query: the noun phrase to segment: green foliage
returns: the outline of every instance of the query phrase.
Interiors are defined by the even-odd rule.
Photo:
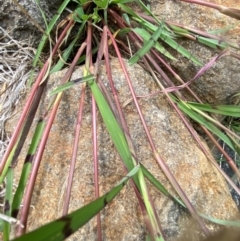
[[[136,63],[153,47],[161,35],[161,34],[163,30],[163,25],[164,27],[163,21],[161,24],[151,37],[150,38],[150,33],[148,39],[145,43],[142,49],[138,50],[134,55],[129,61],[130,65],[132,65]]]
[[[111,85],[111,75],[108,63],[110,58],[108,48],[113,45],[120,62],[119,51],[116,39],[121,42],[129,54],[131,54],[131,47],[120,41],[126,37],[130,39],[137,49],[129,60],[131,65],[144,59],[147,63],[149,72],[160,82],[156,75],[161,76],[165,79],[159,85],[162,91],[166,94],[163,87],[167,84],[174,89],[170,95],[177,107],[189,117],[200,125],[206,128],[237,152],[239,148],[238,143],[240,137],[223,126],[212,114],[234,117],[230,128],[236,132],[240,131],[239,122],[240,114],[239,105],[213,105],[187,101],[182,99],[177,89],[168,77],[157,68],[153,69],[154,64],[159,65],[145,57],[154,54],[174,61],[178,60],[167,49],[172,48],[197,66],[202,66],[201,61],[194,56],[177,42],[178,37],[187,37],[214,49],[222,48],[227,52],[226,48],[232,47],[238,48],[237,44],[226,41],[212,35],[210,36],[202,32],[181,26],[167,23],[166,21],[157,19],[141,0],[73,0],[78,5],[69,16],[57,25],[59,19],[71,0],[64,0],[53,19],[46,25],[46,30],[41,40],[32,66],[43,66],[42,72],[37,79],[38,83],[31,96],[32,100],[26,104],[26,111],[15,133],[17,137],[10,142],[8,152],[3,159],[0,180],[1,184],[6,177],[6,189],[5,204],[10,205],[5,213],[9,218],[17,216],[21,203],[31,197],[24,197],[24,193],[28,188],[32,171],[33,161],[36,155],[42,156],[46,144],[40,145],[44,135],[51,131],[46,127],[49,119],[53,121],[63,92],[68,90],[76,84],[81,84],[90,89],[109,134],[129,174],[106,194],[74,212],[43,226],[36,230],[15,239],[15,241],[36,240],[63,240],[81,227],[105,207],[120,191],[131,177],[135,192],[138,198],[142,212],[147,216],[146,221],[147,232],[146,239],[164,241],[165,237],[161,230],[157,215],[149,194],[146,179],[163,194],[191,213],[197,212],[190,208],[180,198],[172,195],[143,165],[138,163],[130,136],[123,127],[124,123],[119,123],[118,115],[124,119],[120,110],[116,113],[106,95],[97,80],[99,63],[104,58],[109,79]],[[72,61],[72,55],[75,56],[69,70],[59,86],[50,93],[54,97],[37,126],[31,142],[16,192],[13,191],[13,162],[14,156],[25,137],[24,128],[33,120],[34,116],[28,113],[38,108],[38,102],[35,107],[32,99],[41,94],[43,84],[49,75],[62,69],[67,63]],[[76,63],[81,63],[85,61],[85,73],[76,80],[70,81],[70,77]],[[219,224],[239,227],[239,222],[220,220],[199,213],[198,215],[206,219]],[[4,219],[0,225],[3,231],[5,241],[9,240],[12,223]],[[45,64],[41,63],[40,58],[43,48],[49,43],[50,56]],[[144,14],[140,16],[126,3],[136,2]],[[62,31],[60,37],[55,44],[51,37],[55,28]],[[208,231],[200,220],[195,217],[205,234],[208,235]],[[164,173],[167,177],[171,176],[166,169],[162,168]],[[179,196],[183,197],[177,188],[177,185],[173,185]],[[157,152],[152,148],[153,156],[157,159]],[[78,33],[71,34],[75,25]],[[209,69],[203,67],[198,75]],[[41,10],[42,15],[46,23],[45,13]],[[21,220],[28,220],[22,213]],[[166,67],[168,63],[163,60],[162,64]],[[176,78],[177,74],[171,69],[170,70]],[[174,177],[168,181],[173,184]],[[59,54],[56,62],[55,57],[57,52]],[[96,64],[91,62],[97,57]],[[132,99],[137,99],[133,92]],[[76,56],[76,48],[80,54]],[[126,80],[129,76],[125,72]],[[146,131],[151,144],[151,139]],[[120,35],[121,39],[117,39]],[[86,52],[82,51],[86,48]],[[32,180],[30,184],[34,184]]]
[[[14,241],[26,241],[30,240],[39,241],[47,241],[45,240],[54,241],[59,241],[63,240],[77,230],[86,223],[93,217],[101,210],[110,202],[111,202],[126,184],[129,179],[136,174],[139,170],[139,166],[134,167],[127,176],[122,179],[119,183],[106,194],[87,205],[57,220],[43,226],[36,230],[29,233],[18,238],[14,239]]]

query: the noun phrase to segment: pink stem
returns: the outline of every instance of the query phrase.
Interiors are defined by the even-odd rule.
[[[41,161],[45,147],[54,119],[56,115],[59,104],[61,99],[61,95],[59,95],[56,100],[53,107],[46,125],[41,141],[39,145],[39,148],[35,158],[32,170],[29,181],[27,186],[26,191],[25,197],[23,203],[23,207],[20,220],[24,227],[19,226],[18,228],[17,235],[19,236],[25,233],[26,231],[27,222],[29,211],[30,204],[33,192],[34,186],[36,181],[37,175]],[[63,79],[63,80],[68,81],[73,71],[75,66],[86,46],[86,43],[84,42],[79,49],[69,69]]]
[[[210,234],[209,230],[206,227],[194,208],[190,202],[180,186],[171,172],[169,168],[159,154],[156,148],[150,133],[147,126],[140,107],[137,101],[136,95],[130,79],[127,72],[126,67],[123,61],[120,53],[118,50],[115,40],[110,31],[108,31],[109,36],[110,36],[118,57],[128,84],[136,107],[143,126],[149,142],[152,149],[155,157],[159,165],[169,180],[184,202],[188,208],[191,213],[194,217],[202,229],[206,236],[209,236]]]
[[[92,121],[93,133],[92,131],[93,139],[93,148],[94,166],[94,179],[95,193],[95,197],[98,198],[99,198],[99,183],[98,164],[98,156],[97,139],[97,135],[96,112],[97,112],[96,107],[96,102],[93,95],[92,96]],[[101,222],[100,211],[97,215],[97,233],[98,241],[102,241],[102,235]]]
[[[84,102],[86,85],[84,83],[82,86],[82,92],[79,105],[79,109],[76,126],[74,142],[72,155],[69,173],[65,200],[64,205],[62,216],[63,214],[63,216],[68,214],[68,210],[70,198],[71,191],[74,173],[75,165],[77,157],[78,146],[80,134],[82,120],[82,116],[84,107]]]
[[[209,2],[198,0],[181,0],[179,1],[190,3],[194,3],[205,6],[213,8],[219,10],[219,8],[220,6],[216,4]]]
[[[43,78],[47,71],[49,65],[51,61],[50,57],[44,65],[40,72],[32,89],[28,99],[23,110],[16,127],[14,131],[9,144],[6,150],[2,160],[0,164],[0,174],[2,174],[2,172],[9,156],[18,139],[25,119],[29,110],[31,104],[38,88]],[[58,48],[63,40],[68,30],[73,23],[75,21],[71,20],[70,20],[68,24],[65,29],[64,29],[55,46],[52,52],[52,56],[54,56],[58,49]]]

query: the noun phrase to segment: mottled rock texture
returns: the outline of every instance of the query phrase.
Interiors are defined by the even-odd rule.
[[[207,31],[224,28],[238,23],[237,21],[220,13],[216,10],[194,4],[190,4],[174,0],[151,0],[149,3],[152,11],[161,19],[174,22]],[[240,85],[239,60],[228,57],[219,60],[211,70],[192,84],[194,90],[202,100],[215,104],[231,102],[231,96],[240,91]],[[0,26],[11,33],[12,37],[18,40],[23,40],[36,47],[41,38],[42,34],[24,14],[20,10],[16,5],[9,0],[0,0]],[[174,56],[178,58],[178,62],[171,62],[171,64],[184,81],[189,81],[201,67],[195,65],[190,61],[173,51]],[[205,64],[216,54],[220,52],[217,50],[213,50],[191,41],[178,40],[180,44],[187,48],[190,52]],[[18,1],[35,21],[45,29],[45,25],[40,12],[34,1],[27,0]],[[60,0],[50,1],[42,0],[40,4],[46,15],[48,21],[50,20],[61,2]],[[234,29],[222,34],[228,38],[239,43],[240,29],[238,24]],[[232,0],[227,1],[221,0],[210,1],[230,7],[240,8],[240,1]]]
[[[22,41],[26,42],[28,45],[37,47],[41,38],[42,34],[40,31],[28,17],[21,10],[13,1],[9,0],[0,0],[0,27],[7,31],[15,40]],[[39,8],[35,2],[31,0],[18,0],[17,2],[22,6],[35,22],[37,22],[45,31],[45,24]],[[52,1],[40,0],[40,5],[45,14],[47,21],[50,21],[56,11],[53,7],[54,5],[59,6],[59,0]],[[0,30],[0,37],[4,36],[2,30]]]
[[[199,148],[179,118],[162,94],[151,98],[139,98],[139,103],[152,136],[159,152],[197,210],[212,217],[223,219],[230,219],[236,217],[238,211],[230,195],[226,184],[222,177],[209,162]],[[33,208],[30,213],[28,225],[28,230],[34,229],[61,216],[72,147],[81,86],[76,86],[64,93],[59,111],[53,125],[41,165],[32,201]],[[114,240],[124,240],[128,241],[145,240],[145,230],[139,206],[132,187],[129,183],[114,200],[101,213],[103,232],[103,239],[107,241]],[[91,104],[90,91],[88,91],[86,99],[77,160],[71,197],[70,211],[76,210],[94,199],[91,118]],[[175,192],[155,161],[135,107],[132,102],[125,104],[131,97],[118,60],[114,58],[111,63],[114,81],[125,115],[137,153],[137,157],[165,186],[171,193]],[[98,111],[98,122],[97,126],[99,151],[98,153],[100,178],[99,183],[101,196],[112,188],[126,173],[123,165],[117,153]],[[177,241],[192,221],[180,208],[149,185],[149,189],[154,201],[161,224],[169,240]],[[137,95],[147,95],[157,89],[152,79],[138,64],[131,67],[127,65],[128,71]],[[96,221],[95,218],[67,240],[96,240]],[[59,81],[65,72],[65,70],[52,75],[49,81],[50,85]],[[12,131],[19,117],[19,111],[8,124],[8,131]],[[75,79],[83,75],[82,67],[78,67],[71,78]],[[108,89],[104,64],[101,68],[101,77]],[[190,240],[199,240],[199,235],[195,232],[188,235]],[[19,172],[20,164],[15,171]],[[22,157],[18,162],[22,163]],[[217,227],[209,225],[214,229]]]
[[[224,28],[235,25],[235,27],[231,30],[221,34],[225,37],[237,43],[240,43],[240,30],[239,21],[222,14],[216,10],[195,4],[190,4],[183,2],[172,0],[167,0],[163,1],[151,1],[151,9],[158,17],[167,21],[173,22],[206,31],[211,31]],[[199,96],[203,100],[212,103],[225,103],[229,102],[232,95],[240,91],[240,76],[239,67],[240,61],[230,57],[226,57],[221,59],[205,74],[191,85],[193,89]],[[195,43],[195,42],[182,40],[178,42],[185,47],[205,65],[214,56],[220,51],[218,50],[214,50]],[[201,67],[195,65],[182,56],[178,55],[174,51],[174,56],[178,56],[178,62],[172,62],[172,65],[180,76],[186,81],[190,80]],[[227,1],[221,0],[207,0],[205,1],[223,5],[240,9],[240,1],[232,0]]]

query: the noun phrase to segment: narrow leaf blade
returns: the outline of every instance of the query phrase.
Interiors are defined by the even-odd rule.
[[[106,206],[109,202],[113,200],[114,198],[121,190],[126,184],[130,177],[134,176],[139,170],[139,166],[137,166],[113,188],[107,193],[101,197],[92,202],[85,206],[57,220],[43,226],[33,231],[15,239],[12,241],[24,241],[28,240],[41,241],[61,241],[65,239],[85,224]]]
[[[156,31],[149,39],[144,45],[144,46],[135,53],[129,60],[129,64],[132,65],[139,61],[140,58],[142,57],[153,47],[160,36],[162,32],[164,24],[163,21],[159,27],[158,27]]]

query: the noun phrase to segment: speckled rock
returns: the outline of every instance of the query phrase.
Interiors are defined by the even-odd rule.
[[[210,31],[236,25],[233,29],[221,35],[237,43],[240,43],[240,30],[239,21],[222,14],[216,10],[195,4],[190,4],[183,2],[172,0],[167,0],[163,1],[150,1],[151,11],[161,19],[162,19],[205,31]],[[240,91],[240,83],[239,60],[229,57],[224,57],[217,62],[209,71],[191,85],[193,90],[197,93],[202,100],[212,103],[228,103],[232,95]],[[219,51],[208,48],[200,44],[196,44],[195,42],[182,40],[178,42],[187,49],[205,65],[212,57],[216,55]],[[178,61],[171,63],[173,67],[182,78],[185,81],[190,80],[200,68],[174,51],[174,56],[178,56]],[[232,0],[225,1],[223,0],[206,0],[210,2],[240,9],[240,1]]]
[[[237,215],[238,210],[229,193],[226,183],[219,173],[213,168],[192,138],[185,127],[163,95],[149,98],[139,98],[139,103],[144,115],[149,129],[159,152],[197,210],[212,217],[223,219],[231,219]],[[72,147],[81,86],[76,86],[64,93],[59,111],[53,125],[41,165],[32,201],[33,208],[31,210],[28,223],[28,230],[32,230],[61,216]],[[145,229],[139,206],[132,187],[129,183],[121,192],[101,213],[103,232],[103,240],[109,241],[114,240],[128,241],[145,240]],[[85,107],[76,166],[70,204],[70,211],[76,210],[94,199],[91,117],[91,98],[88,90],[85,102]],[[135,107],[132,102],[128,102],[130,94],[117,59],[113,59],[111,63],[115,85],[119,95],[130,130],[134,145],[137,152],[137,157],[165,186],[171,193],[175,192],[155,161]],[[99,183],[101,196],[112,188],[126,173],[123,165],[117,153],[98,112],[98,122],[97,126],[98,136],[98,151],[100,179]],[[178,206],[158,192],[149,184],[149,188],[162,226],[169,240],[177,241],[185,231],[192,221]],[[126,65],[137,95],[147,95],[157,89],[152,79],[139,65],[131,66]],[[96,239],[96,220],[93,219],[67,240],[88,240],[92,241]],[[49,81],[51,84],[59,81],[66,70],[52,75]],[[19,117],[19,112],[8,123],[7,130],[11,132]],[[82,67],[78,67],[71,78],[75,79],[83,75]],[[101,66],[101,77],[109,88],[106,80],[105,67]],[[200,236],[194,232],[189,236],[189,240],[198,240]],[[15,170],[19,173],[20,163]],[[217,227],[209,225],[214,229]]]
[[[28,45],[32,46],[37,47],[41,38],[42,34],[33,23],[20,9],[13,1],[9,0],[0,0],[0,26],[6,31],[16,40],[21,41],[25,41]],[[35,1],[29,0],[18,0],[17,2],[24,8],[34,21],[35,21],[45,30],[45,24],[40,11]],[[56,5],[58,0],[51,1],[41,0],[40,5],[45,14],[48,22],[56,11],[57,10],[52,8],[55,3]],[[0,29],[0,36],[3,38],[4,34]]]

